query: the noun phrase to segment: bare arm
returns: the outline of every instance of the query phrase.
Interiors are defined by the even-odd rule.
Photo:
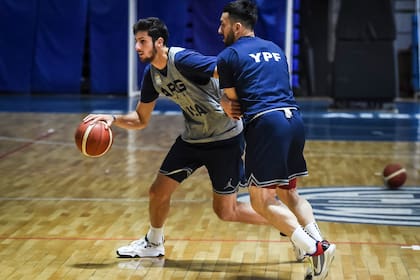
[[[150,120],[156,101],[154,101],[149,103],[145,103],[139,102],[136,108],[136,111],[131,112],[125,115],[120,115],[98,114],[90,114],[83,119],[84,122],[89,122],[93,123],[99,121],[105,121],[109,127],[114,124],[119,127],[127,129],[141,129],[145,128],[148,124]]]
[[[221,98],[220,103],[222,107],[225,112],[229,117],[234,119],[239,120],[242,115],[242,114],[239,102],[237,101],[237,97],[235,88],[229,88],[222,90],[225,92],[224,93]],[[219,78],[218,72],[217,70],[217,66],[216,66],[213,73],[213,77],[217,79]]]
[[[242,115],[242,113],[239,102],[237,100],[237,96],[235,88],[227,88],[223,89],[224,93],[220,101],[220,103],[222,107],[225,112],[229,117],[234,119],[239,120]]]

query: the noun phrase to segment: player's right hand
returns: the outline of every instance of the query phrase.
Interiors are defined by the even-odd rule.
[[[228,116],[233,119],[238,120],[241,118],[242,114],[241,108],[239,102],[236,100],[229,99],[226,95],[227,94],[223,94],[221,98],[220,103],[227,116]]]
[[[106,128],[111,127],[112,123],[113,123],[114,119],[113,115],[101,114],[88,114],[83,120],[83,122],[90,122],[91,124],[95,123],[99,121],[104,121],[106,124]]]

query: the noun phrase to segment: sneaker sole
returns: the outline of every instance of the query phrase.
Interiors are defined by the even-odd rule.
[[[313,268],[314,267],[310,266],[306,269],[308,270],[306,271],[304,280],[312,280],[313,278]]]
[[[306,257],[302,257],[304,258],[296,258],[296,261],[300,263],[304,262],[304,261]]]
[[[165,254],[160,254],[153,256],[141,256],[136,254],[132,255],[124,254],[120,254],[117,250],[116,253],[119,256],[117,257],[124,258],[150,258],[154,257],[158,258],[159,257],[163,257],[164,255]]]

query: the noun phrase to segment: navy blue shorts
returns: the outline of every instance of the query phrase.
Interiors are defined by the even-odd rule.
[[[242,158],[244,150],[244,140],[242,133],[230,139],[207,143],[200,143],[194,144],[183,141],[180,136],[178,137],[165,158],[160,169],[160,173],[169,177],[180,183],[189,176],[197,169],[202,166],[206,167],[211,180],[214,192],[220,194],[231,194],[237,192],[239,187],[245,185],[245,179],[243,159]]]
[[[308,174],[303,153],[305,142],[305,134],[303,121],[298,110],[290,110],[291,116],[287,118],[285,112],[281,110],[266,113],[253,120],[246,126],[245,131],[246,146],[245,157],[245,170],[248,186],[271,187],[276,185],[288,188],[289,181],[297,177],[304,176]]]

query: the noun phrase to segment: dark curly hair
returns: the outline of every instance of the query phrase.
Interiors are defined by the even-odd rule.
[[[234,21],[240,22],[246,27],[253,30],[258,18],[258,10],[256,5],[253,1],[247,0],[237,0],[224,5],[223,12],[229,13],[229,17]]]
[[[167,27],[165,23],[160,19],[155,17],[149,17],[147,18],[139,19],[133,26],[133,30],[134,36],[137,32],[142,31],[147,31],[149,35],[152,39],[154,43],[159,37],[162,37],[164,41],[164,45],[166,45],[169,36],[169,32]]]

